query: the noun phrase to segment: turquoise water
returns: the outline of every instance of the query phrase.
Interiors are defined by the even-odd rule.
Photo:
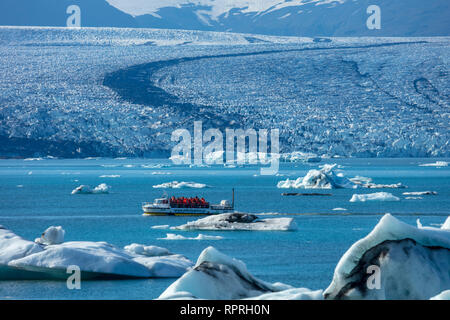
[[[332,193],[332,197],[282,197],[281,192],[296,192],[296,190],[277,189],[277,181],[302,176],[319,164],[281,163],[280,176],[259,176],[259,168],[252,166],[225,168],[218,166],[203,168],[175,167],[167,160],[124,159],[93,159],[89,160],[44,160],[40,161],[0,160],[0,224],[27,239],[36,239],[49,225],[61,225],[66,231],[66,240],[106,241],[119,246],[136,243],[166,247],[173,252],[183,254],[194,261],[203,249],[212,245],[228,255],[243,260],[254,275],[268,282],[280,282],[313,289],[326,288],[330,282],[337,262],[350,245],[370,232],[384,213],[391,213],[407,223],[414,224],[419,217],[423,225],[439,226],[450,213],[450,168],[422,167],[418,165],[447,159],[329,159],[321,163],[338,163],[346,177],[360,176],[371,177],[375,183],[388,184],[402,182],[408,189],[356,189],[323,190],[324,193]],[[199,217],[142,217],[140,205],[162,195],[164,189],[154,189],[153,185],[172,181],[190,181],[207,184],[204,189],[165,189],[169,195],[202,196],[213,202],[231,198],[231,188],[236,189],[236,210],[268,216],[289,216],[295,218],[299,230],[290,232],[226,232],[222,231],[178,232],[150,228],[155,225],[179,225]],[[142,280],[84,281],[81,290],[68,290],[64,281],[0,281],[0,298],[31,299],[152,299],[158,297],[175,279],[146,279]],[[401,198],[398,202],[352,203],[348,201],[354,193],[369,193],[387,191]],[[111,186],[110,194],[82,195],[70,195],[73,189],[82,184],[94,187],[102,182]],[[224,240],[157,240],[165,237],[167,233],[176,233],[195,238],[199,233],[223,236]],[[439,192],[437,196],[422,196],[422,199],[408,200],[401,193],[427,190]],[[103,175],[121,175],[117,178],[99,177]],[[348,211],[332,211],[339,207]]]

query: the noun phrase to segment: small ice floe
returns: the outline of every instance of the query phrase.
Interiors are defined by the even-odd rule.
[[[33,173],[34,172],[30,171],[29,170],[28,175],[32,175]]]
[[[104,183],[102,183],[92,189],[90,186],[86,185],[82,185],[74,189],[71,193],[72,194],[108,194],[110,189],[110,186],[109,186]]]
[[[448,166],[448,162],[444,161],[437,161],[433,163],[420,164],[419,166],[424,167],[446,167]]]
[[[252,214],[236,213],[225,213],[223,214],[213,215],[175,227],[171,227],[172,230],[237,230],[260,231],[287,231],[296,230],[297,226],[293,218],[273,218],[261,219]]]
[[[102,175],[98,177],[102,178],[118,178],[121,176],[119,175]]]
[[[357,202],[376,201],[400,201],[400,198],[397,197],[387,192],[376,192],[378,193],[366,194],[354,194],[350,200],[350,202]]]
[[[213,247],[207,247],[200,255],[194,267],[173,283],[160,295],[158,299],[209,299],[218,300],[225,299],[229,300],[234,299],[285,299],[289,298],[294,299],[322,299],[322,291],[313,291],[306,289],[297,289],[281,283],[269,283],[261,280],[253,276],[247,269],[246,265],[241,261],[227,256]]]
[[[154,185],[153,188],[172,188],[176,189],[181,188],[204,188],[208,186],[205,184],[194,182],[183,182],[185,181],[180,182],[176,181],[171,181],[173,182],[168,182],[157,185]]]
[[[414,196],[431,195],[435,195],[439,194],[435,191],[422,191],[418,192],[407,192],[401,193],[404,195],[410,196]]]
[[[419,196],[408,196],[410,197],[405,197],[406,200],[422,200],[423,198]]]
[[[153,229],[168,229],[169,227],[169,225],[156,225],[151,227]]]
[[[450,230],[450,215],[446,220],[441,227],[441,229]]]
[[[34,158],[26,158],[22,161],[40,161],[44,160],[44,159],[40,157],[36,157]]]
[[[60,244],[64,242],[65,230],[60,226],[52,226],[48,228],[42,233],[42,234],[40,238],[35,239],[35,242],[39,244],[48,245]]]
[[[295,180],[288,179],[283,181],[278,182],[277,187],[280,188],[293,188],[316,189],[324,189],[347,188],[355,188],[358,186],[348,179],[344,177],[341,173],[336,173],[333,169],[338,165],[334,164],[330,165],[326,163],[320,170],[314,169],[310,170],[306,175]]]
[[[166,238],[158,238],[158,240],[221,240],[224,238],[220,236],[215,236],[200,234],[196,237],[185,237],[181,235],[169,233],[167,235],[166,233]]]
[[[0,280],[41,279],[67,279],[67,268],[74,265],[79,267],[82,275],[82,279],[101,279],[165,277],[180,277],[194,264],[182,255],[172,254],[163,248],[136,244],[132,244],[123,249],[104,242],[77,241],[63,242],[63,229],[59,227],[51,227],[47,229],[37,243],[25,240],[0,226]]]
[[[347,211],[347,209],[345,208],[334,208],[331,210],[336,211]]]

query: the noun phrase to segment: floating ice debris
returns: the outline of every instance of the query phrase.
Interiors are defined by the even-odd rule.
[[[133,243],[124,247],[125,250],[131,253],[138,254],[136,255],[151,256],[149,257],[156,256],[166,256],[171,254],[169,250],[168,249],[156,246],[147,246],[140,244]]]
[[[89,186],[85,185],[82,185],[74,189],[71,193],[72,194],[105,194],[109,193],[109,191],[110,187],[104,183],[102,183],[93,189]]]
[[[26,158],[22,161],[40,161],[44,160],[43,158],[39,157],[35,158]]]
[[[251,214],[235,213],[223,213],[225,214],[212,215],[195,221],[191,221],[183,225],[170,228],[173,230],[238,230],[261,231],[287,231],[296,230],[297,226],[293,218],[278,218],[260,219],[256,216]]]
[[[347,211],[347,209],[343,208],[334,208],[331,210],[336,211]]]
[[[101,175],[100,178],[118,178],[121,176],[119,175]]]
[[[158,299],[237,299],[257,297],[263,294],[276,292],[288,289],[292,289],[292,287],[278,283],[274,284],[267,283],[256,278],[248,272],[246,266],[242,261],[231,258],[223,254],[213,247],[207,247],[200,255],[194,268],[190,270],[172,284],[162,293]]]
[[[350,202],[357,202],[376,201],[400,201],[400,198],[399,198],[395,196],[390,193],[384,192],[376,192],[378,193],[366,194],[354,194],[350,200]]]
[[[419,192],[405,192],[401,194],[406,195],[415,196],[428,195],[435,195],[439,194],[435,191],[421,191]]]
[[[353,244],[340,260],[335,270],[332,282],[324,293],[325,298],[332,299],[428,299],[440,293],[450,287],[450,231],[433,228],[417,228],[400,221],[387,213],[369,235]],[[378,268],[380,277],[380,288],[376,290],[367,290],[367,284],[374,272],[374,265]],[[370,266],[372,271],[368,272]]]
[[[0,280],[9,279],[67,279],[66,268],[74,264],[81,269],[83,279],[96,278],[151,277],[179,277],[194,264],[183,256],[169,253],[163,248],[133,244],[127,247],[129,251],[119,248],[104,242],[90,242],[80,241],[66,242],[58,244],[61,240],[62,229],[51,227],[44,232],[46,246],[22,239],[10,231],[0,227]]]
[[[185,236],[169,233],[167,235],[166,233],[166,238],[158,238],[158,240],[221,240],[224,238],[220,236],[215,236],[200,234],[196,237],[183,237]]]
[[[308,172],[305,177],[301,177],[295,180],[288,179],[284,181],[280,181],[277,185],[278,188],[293,188],[316,189],[323,189],[346,188],[355,188],[358,186],[356,184],[348,179],[337,173],[333,170],[336,166],[336,164],[331,164],[333,165],[326,164],[320,170],[313,169]]]
[[[41,237],[36,239],[35,242],[39,244],[49,245],[60,244],[64,242],[65,230],[60,226],[52,226],[48,228],[42,233]]]
[[[450,230],[434,228],[416,228],[402,222],[387,213],[368,236],[356,242],[341,258],[335,270],[332,282],[324,292],[320,290],[314,291],[302,288],[294,288],[288,285],[277,283],[271,284],[258,279],[251,275],[243,262],[229,257],[212,247],[208,247],[200,255],[194,267],[173,283],[160,295],[159,299],[323,299],[439,299],[449,298],[450,276]],[[368,290],[367,286],[374,272],[367,271],[379,267],[379,290]]]
[[[406,200],[422,200],[423,198],[419,196],[408,196],[410,197],[405,197]]]
[[[444,161],[437,161],[434,163],[421,164],[418,166],[427,167],[444,167],[448,166],[448,162]]]
[[[203,188],[207,187],[206,184],[199,183],[193,182],[183,182],[174,181],[170,182],[164,183],[158,185],[154,185],[153,188],[177,188],[175,189],[182,188]]]

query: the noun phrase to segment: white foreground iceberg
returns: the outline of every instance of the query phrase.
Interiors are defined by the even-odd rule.
[[[215,236],[200,234],[196,237],[183,237],[185,236],[169,233],[167,235],[166,233],[166,238],[158,238],[158,240],[221,240],[224,238],[220,236]]]
[[[418,228],[405,224],[387,213],[369,235],[355,243],[341,258],[335,270],[332,282],[323,294],[326,299],[428,299],[450,288],[450,231],[436,228]],[[372,281],[375,276],[379,276],[379,287],[374,287]]]
[[[72,194],[105,194],[109,193],[110,186],[109,186],[104,183],[103,183],[101,184],[100,184],[94,188],[89,187],[91,186],[85,185],[81,185],[73,190],[71,193]]]
[[[357,202],[376,201],[400,201],[400,198],[399,198],[395,196],[390,193],[384,192],[377,192],[379,193],[363,194],[354,194],[350,200],[348,201],[353,202]]]
[[[83,279],[98,278],[114,278],[141,277],[145,278],[156,277],[179,277],[194,264],[183,256],[169,253],[166,249],[156,247],[134,244],[127,246],[125,250],[104,242],[75,241],[55,244],[62,240],[63,230],[58,227],[50,227],[43,234],[43,238],[38,239],[39,244],[22,239],[10,231],[3,228],[0,229],[0,280],[9,279],[67,279],[67,268],[74,265],[80,268]]]
[[[158,299],[212,299],[216,300],[223,299],[243,299],[247,298],[258,299],[258,297],[264,299],[269,297],[273,298],[277,298],[293,297],[309,299],[317,297],[317,292],[310,291],[306,289],[299,290],[280,283],[271,284],[258,279],[249,273],[244,263],[241,261],[228,257],[213,247],[207,247],[200,255],[195,266],[173,283],[162,293]],[[277,292],[278,296],[264,296],[264,294],[271,294]],[[297,290],[295,293],[289,290]]]
[[[183,182],[185,181],[180,182],[176,181],[171,181],[173,182],[168,182],[157,185],[154,185],[153,188],[172,188],[176,189],[183,188],[205,188],[206,186],[206,184],[199,183],[193,182]]]
[[[223,214],[213,215],[193,221],[191,221],[181,226],[171,227],[172,230],[237,230],[260,231],[287,231],[296,230],[297,226],[293,218],[275,218],[261,219],[256,216],[251,214],[235,213],[227,213]]]

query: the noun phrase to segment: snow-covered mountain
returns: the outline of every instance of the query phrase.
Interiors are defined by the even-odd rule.
[[[75,4],[81,8],[82,18],[82,26],[99,27],[103,26],[120,27],[136,27],[236,32],[260,34],[297,36],[431,36],[450,35],[450,2],[446,0],[270,0],[1,0],[0,5],[0,25],[53,26],[65,26],[67,17],[66,10],[67,6]],[[378,5],[381,11],[381,29],[369,30],[365,24],[370,15],[366,12],[370,5]]]

